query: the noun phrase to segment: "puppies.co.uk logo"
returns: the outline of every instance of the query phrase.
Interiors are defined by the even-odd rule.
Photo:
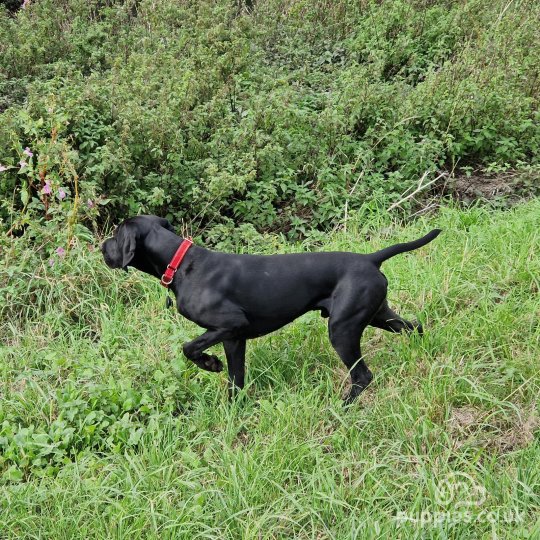
[[[461,508],[479,507],[486,501],[487,495],[485,488],[475,483],[471,476],[464,473],[450,473],[436,484],[434,499],[437,505],[444,507],[451,505],[456,509]]]
[[[412,512],[400,511],[396,514],[395,518],[399,525],[407,522],[415,524],[420,527],[433,526],[443,523],[467,523],[478,522],[497,523],[501,522],[508,523],[515,523],[523,521],[523,516],[517,509],[491,510],[487,507],[487,492],[485,488],[477,483],[469,474],[456,472],[448,474],[436,482],[433,499],[436,507],[436,511],[428,510],[420,512]]]

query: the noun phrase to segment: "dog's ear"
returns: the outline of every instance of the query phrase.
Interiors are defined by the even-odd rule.
[[[176,232],[175,230],[168,220],[164,218],[160,218],[160,225],[164,228],[176,234]]]
[[[121,262],[121,268],[125,270],[127,266],[132,260],[135,254],[137,240],[136,229],[133,225],[125,224],[119,229],[116,239]]]

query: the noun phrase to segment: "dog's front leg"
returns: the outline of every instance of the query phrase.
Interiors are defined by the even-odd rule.
[[[233,399],[236,393],[244,387],[245,363],[246,339],[239,339],[237,340],[227,340],[223,341],[223,346],[226,354],[229,379],[229,398]]]
[[[234,336],[234,331],[227,329],[209,330],[197,338],[183,345],[183,349],[184,355],[202,369],[213,372],[219,372],[223,370],[223,365],[221,361],[217,356],[208,354],[204,352],[208,348]]]

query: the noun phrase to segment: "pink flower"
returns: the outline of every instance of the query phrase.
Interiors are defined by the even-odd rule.
[[[50,258],[52,259],[49,259],[48,263],[50,267],[54,266],[55,262],[54,259]]]
[[[5,166],[0,164],[0,172],[6,171],[8,168]]]
[[[22,159],[19,163],[21,169],[25,167],[26,165],[27,167],[27,162],[23,160]]]
[[[61,247],[59,247],[56,249],[56,253],[59,257],[63,257],[65,254],[65,249]]]
[[[42,193],[47,195],[51,194],[52,190],[51,186],[49,181],[47,180],[42,190]]]
[[[63,189],[59,189],[58,196],[59,199],[62,200],[66,197],[66,194],[64,190]]]
[[[29,148],[30,147],[26,147],[24,151],[23,152],[26,156],[31,157],[33,156],[33,154]]]
[[[90,199],[87,200],[87,205],[90,209],[94,207],[95,206],[93,201]]]

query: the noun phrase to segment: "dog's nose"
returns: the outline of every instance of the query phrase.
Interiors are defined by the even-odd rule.
[[[115,267],[115,263],[114,259],[111,255],[110,251],[107,246],[107,241],[108,243],[110,239],[104,241],[101,245],[101,249],[102,255],[106,264],[110,267],[113,268]]]

